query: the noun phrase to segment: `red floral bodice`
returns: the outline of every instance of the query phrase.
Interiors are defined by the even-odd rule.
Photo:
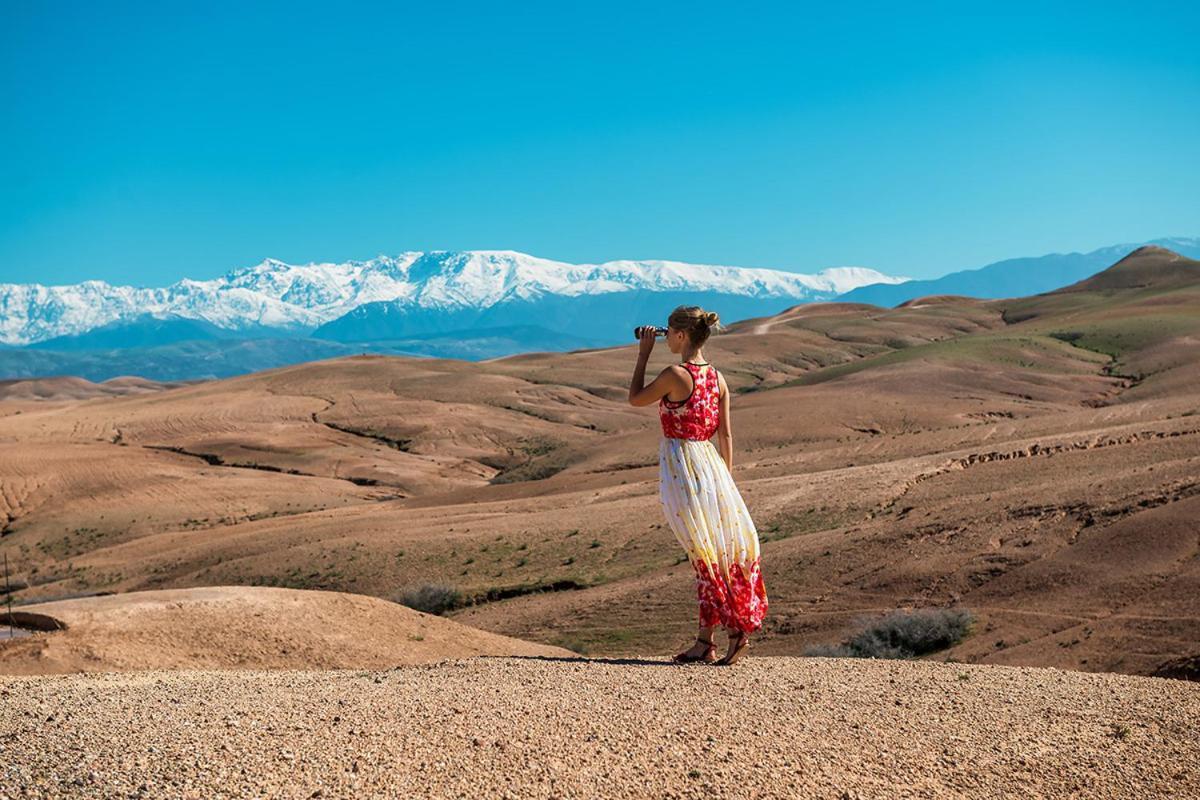
[[[684,361],[683,365],[692,376],[693,391],[684,401],[670,401],[665,395],[660,399],[659,412],[663,435],[670,438],[709,440],[715,433],[719,424],[719,380],[717,370],[708,363],[699,365]]]

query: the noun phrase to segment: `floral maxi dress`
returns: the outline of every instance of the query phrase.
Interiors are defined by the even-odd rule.
[[[687,553],[695,571],[701,626],[721,625],[740,631],[755,632],[760,628],[769,605],[761,573],[759,543],[756,529],[726,464],[711,440],[719,425],[719,385],[718,372],[709,364],[684,363],[693,379],[692,393],[683,401],[660,400],[659,412],[662,429],[659,451],[660,499],[670,528]]]

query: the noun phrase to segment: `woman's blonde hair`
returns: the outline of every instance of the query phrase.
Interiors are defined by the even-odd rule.
[[[707,340],[712,331],[719,328],[719,315],[715,312],[705,310],[698,306],[679,306],[669,315],[668,324],[671,329],[685,331],[694,347],[701,347]]]

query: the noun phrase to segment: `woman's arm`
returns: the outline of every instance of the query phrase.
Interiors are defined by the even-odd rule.
[[[660,373],[649,385],[643,386],[646,363],[646,358],[639,357],[631,382],[629,393],[629,403],[634,406],[644,406],[658,402],[660,398],[669,394],[674,389],[687,387],[674,369],[669,366],[663,369]]]
[[[629,403],[634,406],[645,406],[657,402],[674,388],[686,388],[687,385],[672,367],[665,368],[648,386],[644,386],[646,364],[654,344],[653,328],[648,328],[641,338],[638,357],[629,389]]]
[[[723,375],[718,371],[718,377],[720,390],[719,399],[719,420],[718,429],[716,434],[718,450],[728,469],[732,472],[733,439],[732,434],[729,396],[728,391]]]

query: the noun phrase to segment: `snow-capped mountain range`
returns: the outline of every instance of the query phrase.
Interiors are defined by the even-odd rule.
[[[281,335],[304,336],[359,309],[356,320],[369,316],[363,306],[398,317],[412,311],[424,319],[443,314],[456,319],[488,319],[487,312],[506,305],[527,310],[548,299],[558,306],[575,298],[607,296],[606,300],[647,293],[706,295],[732,298],[793,303],[829,299],[860,286],[909,280],[861,267],[834,267],[810,275],[771,269],[688,264],[668,261],[617,261],[594,265],[557,262],[511,251],[438,251],[406,253],[363,261],[294,265],[271,259],[208,281],[182,280],[164,288],[117,286],[94,280],[72,285],[0,284],[0,343],[21,346],[85,334],[100,328],[146,318],[201,320],[229,332],[273,330]],[[339,339],[353,339],[354,324],[335,325]]]

